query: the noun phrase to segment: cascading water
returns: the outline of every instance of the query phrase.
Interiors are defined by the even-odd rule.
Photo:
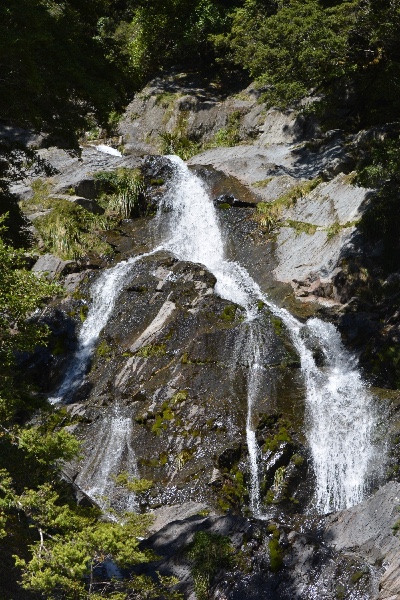
[[[121,262],[112,268],[105,270],[92,287],[91,291],[92,301],[87,317],[82,326],[78,340],[78,348],[60,386],[55,394],[48,400],[53,404],[69,401],[82,382],[88,368],[93,351],[99,335],[111,316],[117,298],[122,289],[127,276],[137,261],[156,252],[157,248],[151,252]],[[115,483],[112,476],[121,470],[121,458],[125,453],[128,457],[124,462],[127,472],[135,477],[137,473],[136,457],[131,445],[132,429],[131,419],[122,417],[116,408],[115,414],[110,418],[105,419],[99,432],[96,437],[96,449],[93,460],[86,462],[76,482],[87,495],[92,498],[107,511],[106,496],[111,497],[115,488]],[[134,494],[132,494],[119,503],[118,510],[132,510],[135,506]]]
[[[268,340],[264,339],[258,317],[257,301],[262,300],[272,312],[283,321],[299,354],[307,390],[306,398],[307,436],[313,459],[316,482],[316,508],[323,513],[351,506],[362,500],[369,474],[376,458],[373,436],[376,423],[372,399],[357,370],[356,361],[344,348],[334,326],[313,318],[303,325],[287,311],[274,305],[242,266],[225,258],[223,240],[215,209],[201,180],[189,170],[181,158],[170,156],[175,173],[158,215],[159,224],[165,226],[167,232],[160,246],[150,254],[162,249],[170,251],[179,259],[204,264],[217,280],[215,291],[222,297],[243,307],[247,313],[237,351],[243,355],[248,369],[248,402],[246,431],[251,477],[250,501],[253,514],[262,519],[259,472],[259,450],[256,439],[254,407],[262,379],[267,374],[262,364],[268,350]],[[98,279],[92,290],[93,302],[79,336],[79,348],[62,384],[52,401],[56,402],[69,397],[82,380],[99,334],[111,315],[116,299],[133,264],[148,254],[135,257],[108,270]],[[118,465],[118,459],[127,447],[133,453],[129,440],[131,435],[130,420],[117,416],[104,424],[102,451],[96,460],[94,479],[87,493],[100,496],[107,492],[111,473]],[[312,353],[316,346],[322,354],[324,363],[322,367],[317,366]]]
[[[88,460],[74,482],[84,490],[87,495],[95,500],[100,507],[111,516],[110,508],[119,511],[133,511],[136,507],[136,500],[134,494],[122,491],[120,497],[115,498],[115,483],[114,476],[122,471],[134,478],[138,478],[138,471],[135,453],[132,444],[132,422],[131,418],[123,416],[117,406],[114,410],[114,414],[104,419],[99,432],[94,441],[94,449],[91,460]],[[110,498],[114,499],[110,503]]]
[[[243,267],[236,263],[225,259],[223,241],[215,209],[201,180],[189,170],[181,159],[173,156],[169,158],[175,167],[175,176],[171,188],[164,201],[170,222],[168,232],[163,246],[181,259],[204,264],[218,280],[215,289],[220,296],[244,307],[246,311],[249,336],[246,353],[249,360],[248,383],[248,412],[246,429],[251,471],[251,508],[256,516],[261,516],[259,473],[259,453],[255,436],[252,411],[263,372],[262,355],[266,350],[260,347],[260,337],[254,334],[255,328],[250,325],[257,320],[257,300],[262,300],[274,314],[283,321],[299,354],[307,390],[306,405],[308,419],[307,436],[312,453],[316,480],[316,508],[323,513],[351,506],[362,500],[370,472],[376,460],[376,452],[373,442],[373,434],[376,424],[372,399],[358,371],[355,359],[346,351],[334,326],[313,318],[304,326],[287,311],[274,305],[265,295]],[[324,357],[324,366],[319,368],[313,358],[312,345],[319,347]]]
[[[112,313],[117,298],[123,287],[125,279],[135,263],[139,260],[155,252],[153,252],[130,258],[126,261],[122,261],[112,268],[105,270],[92,287],[91,291],[92,301],[87,317],[83,324],[78,337],[78,348],[58,390],[49,400],[53,404],[67,401],[81,384],[88,367],[95,345],[102,330],[107,323]]]
[[[256,438],[256,422],[254,419],[254,406],[258,399],[263,381],[267,376],[263,358],[264,350],[268,348],[268,342],[258,320],[252,319],[246,321],[243,325],[237,341],[232,367],[233,371],[241,362],[247,369],[247,407],[246,430],[246,438],[249,456],[250,474],[250,508],[253,514],[262,517],[259,471],[258,465],[260,456],[260,452]]]

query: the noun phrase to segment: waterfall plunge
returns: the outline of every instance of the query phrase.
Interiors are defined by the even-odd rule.
[[[108,321],[127,275],[135,262],[161,249],[170,250],[178,259],[204,264],[217,280],[215,291],[222,297],[243,307],[247,315],[237,347],[235,363],[244,360],[248,374],[248,400],[246,430],[250,470],[250,501],[253,515],[263,518],[260,494],[259,462],[260,454],[255,435],[253,410],[262,380],[267,374],[263,366],[263,358],[268,352],[268,340],[264,339],[257,317],[257,301],[262,300],[272,313],[283,321],[300,356],[302,370],[306,385],[306,404],[307,438],[312,453],[316,482],[316,509],[323,513],[349,507],[362,500],[369,474],[377,459],[372,439],[376,424],[372,399],[357,369],[356,360],[346,351],[334,326],[313,318],[305,324],[300,323],[289,312],[274,305],[242,266],[225,258],[223,239],[214,207],[200,179],[190,171],[182,160],[175,156],[170,156],[175,172],[169,192],[164,199],[163,206],[168,212],[159,211],[159,223],[167,221],[167,234],[159,247],[148,254],[135,257],[105,271],[92,288],[93,303],[80,333],[78,349],[64,380],[51,402],[65,401],[82,381],[99,334]],[[97,495],[110,492],[110,474],[119,461],[120,454],[127,448],[132,468],[136,472],[136,464],[130,443],[131,431],[130,421],[117,415],[110,422],[106,421],[101,442],[103,450],[96,471],[97,480],[91,480],[89,494]],[[316,345],[321,350],[325,363],[322,369],[316,365],[311,348]]]

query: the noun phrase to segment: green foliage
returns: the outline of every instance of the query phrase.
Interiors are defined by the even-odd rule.
[[[273,537],[268,543],[269,556],[270,562],[270,567],[271,571],[275,573],[279,571],[282,567],[283,563],[283,553],[281,548],[279,544],[279,539]]]
[[[316,231],[318,227],[318,226],[307,222],[291,220],[290,219],[285,221],[285,226],[289,227],[295,230],[296,234],[297,235],[301,235],[299,234],[304,233],[308,235],[313,235]]]
[[[171,401],[166,401],[161,405],[161,409],[154,415],[155,421],[151,428],[152,433],[158,436],[165,430],[168,428],[169,422],[173,421],[175,418],[174,410],[176,410],[176,402],[174,402],[172,397]]]
[[[272,180],[273,179],[272,177],[268,177],[268,178],[254,182],[252,185],[254,187],[263,188],[267,186]]]
[[[325,229],[327,233],[327,240],[331,239],[340,233],[343,229],[357,225],[360,221],[355,221],[347,222],[343,224],[341,224],[337,221],[334,222],[334,223],[326,228]]]
[[[236,319],[235,318],[237,307],[234,305],[229,305],[225,306],[221,314],[221,319],[226,322],[232,322]]]
[[[243,473],[236,468],[233,468],[230,473],[224,473],[225,478],[224,483],[219,493],[218,503],[221,509],[225,511],[233,508],[236,509],[243,507],[248,500],[248,491],[244,479]]]
[[[234,556],[234,549],[228,537],[217,534],[201,531],[195,534],[194,539],[188,548],[187,552],[188,558],[192,561],[191,572],[194,582],[194,586],[197,600],[208,600],[210,591],[217,575],[223,569],[229,569],[233,567],[235,563]]]
[[[109,346],[105,340],[101,340],[96,349],[96,356],[100,358],[104,358],[109,359],[112,351],[111,347]]]
[[[393,526],[392,525],[392,530],[394,535],[398,533],[400,530],[400,520],[397,520]]]
[[[89,597],[84,579],[89,578],[90,590],[95,590],[97,581],[95,568],[111,556],[116,563],[122,566],[147,560],[147,555],[140,551],[138,537],[144,534],[150,520],[148,516],[132,514],[126,517],[123,523],[107,522],[98,520],[99,515],[97,509],[82,509],[59,503],[59,496],[50,485],[44,484],[36,490],[27,490],[15,499],[16,504],[29,516],[40,535],[40,540],[30,548],[32,555],[31,561],[16,557],[16,563],[22,570],[22,587],[44,594],[49,598],[57,597],[57,592],[61,589],[64,597],[72,600]]]
[[[149,480],[143,479],[134,478],[130,477],[128,473],[124,472],[114,478],[116,485],[118,485],[126,488],[128,491],[139,494],[147,491],[153,487],[153,482]]]
[[[280,445],[284,442],[288,443],[292,441],[290,434],[288,430],[288,425],[283,420],[279,425],[279,429],[271,436],[266,440],[263,446],[263,452],[275,452],[279,449]]]
[[[158,580],[154,581],[151,577],[144,575],[140,575],[135,577],[125,585],[129,595],[121,594],[121,600],[158,600],[161,598],[164,600],[184,600],[184,595],[175,590],[170,589],[180,581],[175,577],[161,576],[157,571]]]
[[[354,21],[355,2],[343,3],[343,6],[325,9],[317,0],[292,0],[278,4],[278,10],[270,12],[253,0],[249,0],[235,12],[232,29],[229,35],[229,44],[235,61],[248,69],[252,77],[259,78],[260,84],[266,87],[265,98],[268,104],[285,106],[306,96],[312,88],[319,87],[322,82],[341,77],[346,73],[347,41],[350,28]]]
[[[188,391],[186,390],[180,390],[182,391],[178,391],[172,396],[171,401],[171,405],[178,404],[185,401],[188,397]]]
[[[185,448],[177,454],[175,458],[175,461],[176,467],[178,471],[182,469],[186,463],[192,459],[195,452],[194,448]]]
[[[277,336],[282,336],[284,329],[283,321],[278,317],[273,316],[275,315],[270,315],[270,320],[275,332]]]
[[[119,24],[115,37],[126,47],[126,53],[129,58],[132,70],[142,81],[151,74],[176,63],[183,64],[203,63],[208,66],[213,58],[213,47],[208,40],[209,35],[223,31],[226,27],[226,9],[223,2],[214,2],[210,0],[156,0],[150,3],[140,0],[135,3],[132,21]]]
[[[112,252],[111,247],[101,239],[101,231],[110,227],[111,223],[104,216],[94,215],[78,205],[65,200],[51,200],[52,209],[50,213],[35,220],[35,226],[44,243],[46,250],[64,259],[77,259],[93,251],[101,255],[107,255]]]
[[[256,211],[254,218],[259,225],[271,234],[278,226],[287,225],[294,228],[299,232],[304,231],[307,233],[314,233],[316,228],[315,225],[294,221],[282,221],[282,214],[283,210],[294,206],[298,200],[306,196],[322,182],[321,178],[317,178],[295,185],[276,199],[270,202],[259,202],[256,206]]]
[[[214,147],[225,146],[229,147],[238,144],[240,141],[240,136],[239,131],[241,122],[242,114],[240,111],[235,111],[228,115],[227,123],[226,127],[219,130],[215,135],[213,139],[206,147]]]
[[[340,223],[336,221],[336,222],[331,225],[327,228],[327,240],[329,240],[336,236],[341,230],[342,229]]]
[[[79,600],[107,598],[136,600],[161,597],[177,600],[182,597],[170,588],[176,584],[176,579],[159,577],[159,581],[151,581],[146,577],[123,579],[117,582],[104,581],[101,566],[106,559],[112,559],[117,565],[124,566],[149,560],[150,554],[139,549],[139,538],[145,534],[151,518],[146,515],[128,514],[119,522],[106,522],[97,508],[84,508],[77,505],[68,485],[60,479],[64,463],[79,458],[79,441],[65,428],[72,423],[67,412],[45,405],[41,397],[31,392],[27,380],[18,370],[15,359],[16,353],[32,351],[36,345],[45,343],[47,332],[28,318],[46,298],[59,292],[61,288],[23,269],[24,259],[22,252],[8,247],[0,239],[0,303],[1,325],[0,348],[1,359],[0,446],[0,537],[7,538],[2,550],[2,565],[0,572],[2,583],[7,579],[10,592],[1,587],[9,600],[19,594],[15,579],[19,577],[22,588],[49,599]],[[149,489],[151,482],[133,480],[121,473],[118,482],[139,494]],[[11,553],[15,555],[15,567],[11,567]]]
[[[61,4],[53,0],[11,0],[0,5],[0,50],[3,94],[0,99],[0,111],[3,119],[6,123],[49,134],[50,138],[59,145],[79,151],[78,136],[94,120],[107,125],[109,113],[119,110],[126,96],[126,63],[116,41],[109,39],[106,47],[98,26],[103,15],[113,8],[114,0],[95,0],[89,4],[68,0]],[[16,139],[11,129],[11,135],[0,141],[0,193],[2,208],[7,204],[6,210],[12,212],[19,229],[24,225],[14,200],[8,193],[9,183],[23,178],[27,172],[42,172],[48,175],[54,170],[36,153],[35,149]],[[10,240],[18,242],[18,234],[15,230],[15,223],[9,222]]]
[[[122,218],[129,218],[139,215],[139,205],[141,196],[144,194],[144,181],[141,172],[137,169],[120,168],[114,171],[99,172],[94,175],[95,179],[100,182],[103,192],[101,203],[106,210],[106,214],[111,211],[115,212]]]
[[[355,571],[357,572],[353,573],[350,580],[353,585],[357,583],[363,576],[365,574],[364,571]]]
[[[27,456],[33,456],[40,464],[57,466],[61,460],[66,461],[70,461],[78,455],[80,444],[77,439],[64,429],[56,430],[53,429],[49,431],[47,426],[33,426],[21,429],[18,436],[19,440],[19,447],[25,452]]]
[[[275,493],[280,492],[284,484],[284,480],[286,471],[286,467],[282,466],[275,471],[273,485],[273,489]]]
[[[347,0],[343,2],[324,2],[317,0],[302,0],[272,1],[246,0],[232,12],[232,20],[229,32],[215,35],[212,39],[223,64],[230,60],[248,71],[251,77],[257,79],[267,105],[285,107],[298,101],[310,94],[318,94],[328,118],[330,111],[341,109],[340,119],[351,127],[358,126],[361,122],[370,124],[398,118],[400,103],[393,81],[398,77],[400,71],[399,50],[400,8],[397,2],[380,2],[376,0]],[[352,106],[347,112],[343,111],[343,106]],[[311,110],[319,110],[315,103]]]
[[[109,113],[116,107],[123,96],[123,74],[116,61],[117,46],[104,48],[98,29],[98,21],[111,8],[107,0],[96,0],[87,5],[70,0],[60,4],[53,0],[11,0],[0,6],[0,50],[3,78],[3,94],[0,103],[1,114],[10,121],[40,130],[59,134],[62,139],[70,138],[71,142],[76,144],[75,132],[84,128],[87,118],[94,113],[99,120],[106,121]]]
[[[144,346],[137,351],[136,355],[143,358],[158,357],[164,356],[166,353],[166,347],[164,343],[159,344],[151,344]]]
[[[15,357],[17,353],[33,351],[36,346],[44,344],[48,333],[46,327],[42,327],[28,318],[46,299],[55,295],[61,291],[59,287],[48,282],[45,278],[39,277],[23,268],[25,262],[22,250],[16,250],[8,246],[0,239],[0,371],[1,375],[0,392],[0,419],[5,423],[14,417],[17,412],[28,407],[29,403],[15,366]],[[36,401],[32,398],[31,402],[35,405]]]
[[[360,165],[357,177],[357,182],[365,187],[374,188],[380,187],[386,180],[398,174],[400,165],[400,157],[399,138],[391,139],[377,140],[370,145],[368,155]]]
[[[400,178],[400,139],[398,133],[393,134],[385,139],[367,143],[360,149],[363,155],[359,165],[357,183],[366,187],[375,188],[371,195],[370,201],[359,222],[359,227],[368,240],[375,243],[379,241],[383,246],[383,252],[382,268],[385,273],[398,269],[398,258],[400,250],[400,239],[398,233],[400,225],[400,198],[399,194]]]
[[[200,146],[193,140],[189,139],[185,133],[180,130],[171,133],[165,132],[160,134],[160,152],[167,155],[171,154],[175,154],[184,160],[187,160],[199,152]]]

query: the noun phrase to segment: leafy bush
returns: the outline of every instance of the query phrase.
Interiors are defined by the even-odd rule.
[[[194,141],[187,137],[185,133],[179,130],[172,133],[165,132],[160,134],[160,152],[163,154],[173,154],[177,155],[184,160],[187,160],[199,152],[200,146]]]
[[[138,169],[133,169],[121,168],[114,171],[96,173],[95,178],[101,185],[103,191],[102,204],[107,211],[115,211],[121,218],[128,218],[139,215],[139,204],[141,195],[144,193],[144,182],[143,177]]]
[[[192,544],[189,546],[187,554],[192,563],[191,571],[194,582],[194,586],[197,600],[208,600],[210,590],[219,571],[223,569],[228,569],[234,567],[234,549],[228,537],[217,534],[201,531],[195,534]]]
[[[364,155],[359,165],[357,183],[366,187],[375,188],[375,192],[371,192],[371,199],[359,223],[359,227],[369,241],[376,242],[380,241],[383,246],[383,270],[387,273],[398,269],[398,258],[400,250],[400,239],[398,234],[400,227],[400,198],[399,194],[400,178],[400,139],[397,133],[394,138],[373,141],[360,148]]]
[[[274,537],[268,542],[269,557],[270,561],[270,567],[271,571],[275,573],[279,571],[283,564],[283,554],[279,544],[279,540]]]
[[[53,200],[50,204],[54,207],[50,213],[35,220],[35,225],[44,243],[46,250],[64,259],[77,259],[92,251],[96,252],[101,255],[106,255],[112,252],[111,247],[101,239],[100,234],[101,230],[108,229],[112,224],[105,216],[94,215],[81,207],[66,200]]]

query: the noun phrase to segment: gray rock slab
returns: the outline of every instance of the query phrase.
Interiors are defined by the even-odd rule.
[[[45,254],[39,258],[32,268],[32,272],[43,273],[51,280],[55,279],[58,276],[65,274],[68,269],[75,265],[74,261],[65,261],[51,254]]]
[[[76,273],[71,273],[67,275],[64,282],[64,286],[67,291],[67,292],[71,293],[76,290],[79,286],[80,284],[86,276],[88,272],[88,270]]]
[[[268,177],[276,175],[290,175],[290,171],[294,164],[294,160],[290,153],[290,146],[284,145],[273,145],[263,148],[258,146],[248,145],[239,145],[241,146],[230,147],[214,148],[197,155],[189,160],[187,164],[206,165],[212,165],[215,169],[220,170],[229,175],[233,176],[246,185],[251,185],[255,182],[267,179]],[[257,191],[262,195],[262,187]]]
[[[301,146],[287,143],[273,143],[263,144],[257,139],[251,146],[243,144],[231,147],[220,147],[207,150],[191,158],[187,164],[206,165],[211,165],[215,168],[236,177],[246,185],[251,185],[256,181],[262,180],[271,176],[288,175],[297,179],[311,179],[324,172],[331,172],[333,163],[335,160],[335,170],[340,171],[341,165],[347,165],[348,158],[341,144],[337,141],[333,141],[325,146],[323,150],[317,153],[309,151]]]
[[[160,530],[166,526],[176,521],[181,521],[189,518],[193,516],[201,516],[198,514],[208,508],[205,503],[197,502],[187,502],[179,505],[164,506],[151,512],[155,518],[149,529],[149,533],[154,533]]]
[[[73,195],[61,194],[56,194],[51,196],[53,198],[65,200],[78,205],[85,209],[85,210],[94,214],[104,214],[104,209],[94,200],[83,197]]]
[[[284,213],[284,218],[287,218],[324,227],[337,223],[344,225],[357,220],[362,216],[362,209],[370,190],[350,184],[346,175],[341,173],[329,182],[324,182],[317,186],[313,191],[299,199],[293,207]]]
[[[313,275],[327,279],[334,275],[340,258],[352,247],[351,243],[352,237],[356,229],[356,224],[361,215],[369,193],[367,189],[350,185],[343,173],[328,182],[321,183],[310,193],[299,199],[293,207],[284,211],[282,215],[282,222],[290,220],[317,226],[315,233],[300,232],[292,227],[280,227],[277,237],[276,253],[278,265],[273,272],[277,280],[284,282],[303,281]],[[337,224],[343,227],[334,235],[329,235],[329,227]]]
[[[393,527],[400,518],[399,506],[400,502],[400,482],[390,482],[378,490],[372,497],[356,506],[332,515],[329,519],[325,534],[325,541],[340,551],[346,550],[357,553],[367,560],[371,565],[382,568],[383,572],[379,586],[379,600],[400,599],[400,536],[394,534]]]
[[[99,191],[98,181],[92,177],[87,178],[82,180],[76,185],[75,190],[76,195],[89,199],[94,200],[96,199]]]
[[[44,210],[29,214],[26,215],[27,218],[32,222],[38,218],[45,216],[51,213],[52,211],[52,209],[46,209]]]
[[[276,253],[278,265],[272,272],[278,281],[289,283],[293,281],[303,281],[314,274],[327,280],[334,274],[340,256],[343,251],[351,242],[351,236],[356,228],[346,228],[329,240],[327,231],[318,230],[312,235],[304,232],[298,233],[295,229],[288,227],[282,227],[279,231],[277,238],[277,246]]]
[[[82,149],[81,156],[74,155],[62,149],[51,147],[52,148],[42,149],[38,151],[39,156],[46,161],[54,168],[55,172],[51,179],[53,193],[62,193],[69,189],[75,189],[80,182],[89,178],[95,173],[101,171],[111,171],[121,167],[134,168],[140,164],[140,157],[131,155],[119,157],[108,154],[97,150],[93,147],[86,147]],[[32,175],[22,182],[13,185],[11,191],[21,198],[29,198],[32,194],[31,183],[41,175]]]

